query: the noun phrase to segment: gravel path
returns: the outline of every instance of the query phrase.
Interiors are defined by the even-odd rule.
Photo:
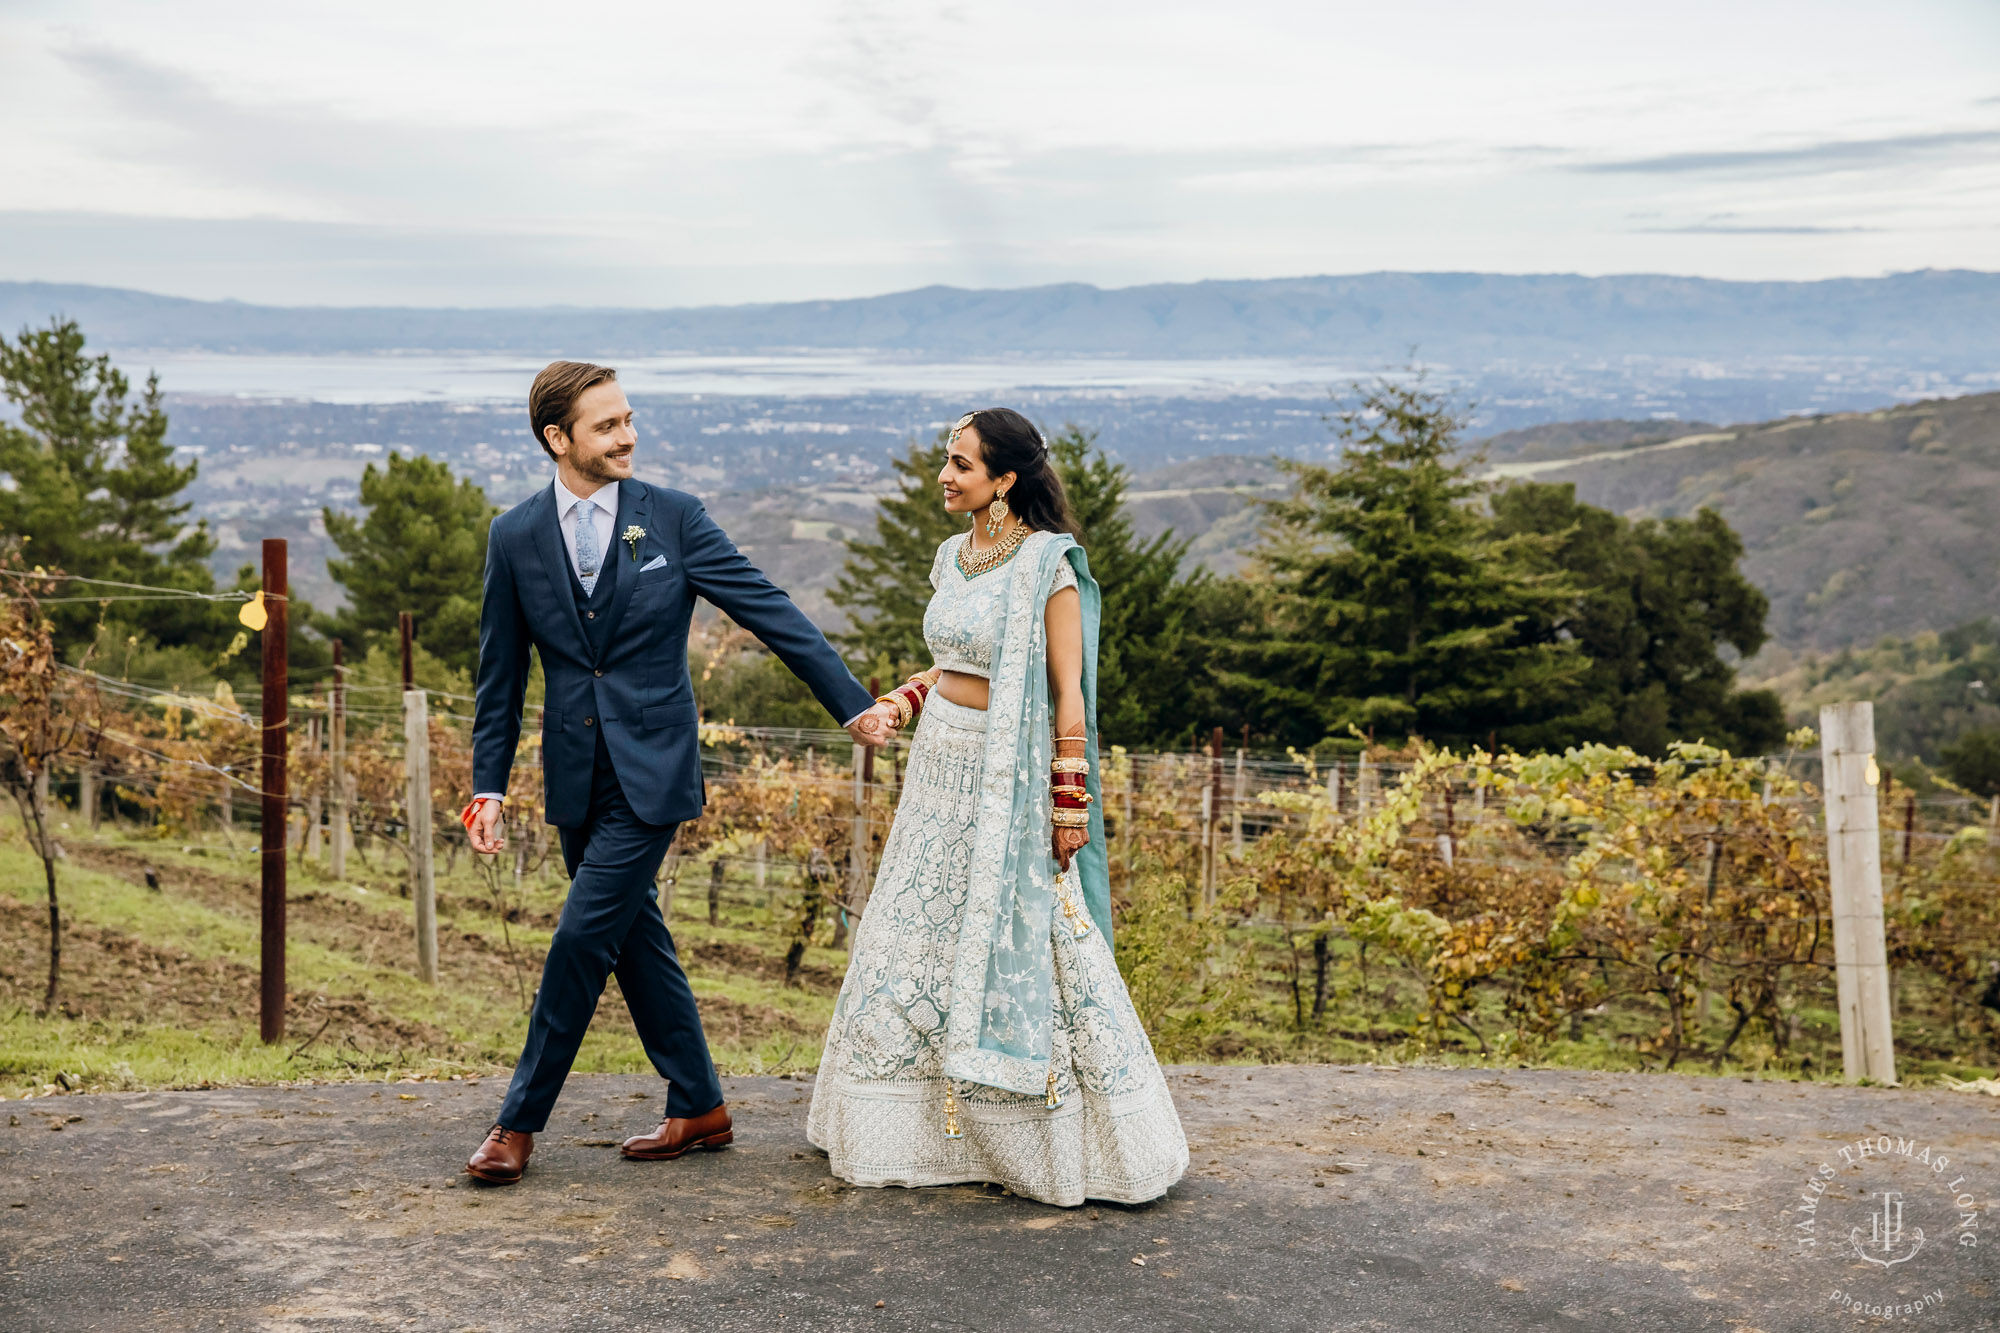
[[[860,1191],[833,1180],[803,1135],[808,1079],[725,1079],[738,1130],[734,1149],[668,1163],[624,1162],[615,1141],[653,1125],[661,1085],[647,1077],[573,1077],[523,1184],[476,1188],[458,1170],[487,1127],[503,1089],[493,1081],[62,1097],[0,1106],[0,1330],[290,1330],[385,1327],[425,1330],[1148,1330],[1705,1330],[1750,1333],[1841,1327],[2000,1329],[2000,1104],[1968,1094],[1580,1072],[1322,1066],[1178,1068],[1171,1075],[1194,1152],[1189,1177],[1155,1205],[1057,1210],[984,1188]],[[1921,1228],[1925,1245],[1901,1264],[1862,1263],[1851,1246],[1891,1188],[1903,1197],[1901,1255]],[[1820,1162],[1835,1168],[1814,1216],[1815,1250],[1802,1253],[1799,1204]],[[1856,1140],[1892,1135],[1888,1159],[1858,1157]],[[1879,1321],[1843,1301],[1915,1307]],[[1950,1158],[1941,1174],[1918,1157]]]

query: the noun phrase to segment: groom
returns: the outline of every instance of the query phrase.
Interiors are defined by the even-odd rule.
[[[487,854],[504,848],[501,801],[516,751],[532,644],[542,661],[546,688],[542,735],[546,820],[557,827],[571,885],[546,960],[524,1048],[496,1124],[466,1166],[472,1176],[498,1185],[518,1181],[590,1023],[608,974],[615,972],[646,1053],[668,1086],[664,1121],[655,1132],[624,1141],[625,1157],[662,1160],[731,1142],[732,1128],[691,990],[654,895],[653,879],[678,825],[699,815],[705,796],[686,647],[694,598],[704,596],[770,647],[861,744],[884,743],[884,713],[812,623],[736,549],[694,496],[633,480],[634,416],[611,368],[558,360],[537,375],[528,402],[533,431],[556,464],[554,483],[492,521],[487,554],[473,738],[474,800],[466,819],[473,848]]]

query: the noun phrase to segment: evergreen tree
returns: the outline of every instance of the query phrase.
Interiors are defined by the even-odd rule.
[[[1180,572],[1190,542],[1167,531],[1143,542],[1135,536],[1123,502],[1131,473],[1095,448],[1095,437],[1071,425],[1050,442],[1050,451],[1078,525],[1092,574],[1102,592],[1097,691],[1100,732],[1107,742],[1139,747],[1171,746],[1185,733],[1205,670],[1195,656],[1199,642],[1190,631],[1194,603],[1211,579],[1205,571]]]
[[[2000,728],[1966,731],[1952,744],[1943,748],[1944,765],[1950,778],[1959,785],[1983,797],[2000,796]]]
[[[198,473],[196,461],[175,462],[157,375],[149,376],[143,394],[133,403],[128,378],[104,355],[88,355],[85,336],[73,321],[55,320],[45,329],[26,329],[12,342],[0,336],[0,389],[20,410],[20,425],[0,424],[0,472],[11,484],[0,487],[0,531],[24,542],[24,561],[79,576],[199,592],[214,589],[207,560],[215,548],[205,523],[185,524],[189,504],[178,498]],[[180,599],[108,603],[51,602],[47,607],[60,651],[70,651],[92,636],[94,623],[103,615],[125,634],[145,635],[167,644],[228,642],[235,607]],[[59,596],[133,596],[132,591],[72,583]]]
[[[1504,536],[1537,535],[1547,539],[1534,556],[1546,570],[1564,575],[1575,593],[1530,631],[1544,643],[1575,641],[1590,661],[1573,715],[1545,729],[1536,742],[1550,749],[1590,741],[1618,742],[1657,756],[1675,739],[1700,739],[1738,753],[1759,753],[1781,743],[1785,729],[1782,707],[1770,691],[1737,691],[1734,667],[1721,656],[1723,643],[1747,657],[1764,644],[1768,599],[1741,574],[1742,541],[1718,514],[1705,508],[1692,518],[1636,521],[1576,501],[1572,484],[1520,483],[1493,496],[1496,531]]]
[[[371,635],[395,632],[400,611],[413,612],[423,645],[449,667],[470,673],[477,670],[479,619],[489,524],[497,511],[477,484],[454,477],[446,463],[424,456],[390,455],[383,470],[370,463],[360,482],[361,517],[326,508],[322,511],[328,535],[345,558],[327,560],[328,574],[346,590],[349,606],[337,614],[318,617],[315,627],[360,649]]]
[[[843,647],[874,664],[886,679],[898,681],[931,662],[922,631],[923,617],[932,593],[929,574],[939,543],[965,527],[962,520],[944,511],[937,480],[945,461],[948,432],[942,432],[930,446],[912,442],[906,457],[893,460],[898,490],[878,503],[874,539],[847,539],[845,564],[828,599],[849,614],[850,629],[834,637]]]
[[[1409,733],[1454,746],[1484,742],[1492,732],[1505,743],[1564,712],[1585,662],[1573,644],[1536,641],[1527,631],[1553,613],[1567,590],[1529,565],[1538,538],[1497,535],[1480,504],[1487,487],[1473,476],[1480,459],[1455,452],[1461,423],[1442,397],[1415,385],[1379,382],[1336,418],[1345,458],[1337,467],[1285,461],[1298,489],[1287,499],[1266,502],[1267,522],[1252,574],[1270,621],[1217,646],[1227,666],[1223,681],[1256,730],[1290,743],[1311,744],[1354,727],[1396,740]]]

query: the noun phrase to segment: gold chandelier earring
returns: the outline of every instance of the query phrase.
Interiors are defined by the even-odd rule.
[[[988,520],[984,527],[985,534],[990,540],[998,537],[1010,512],[1005,500],[1005,492],[996,492],[995,498],[988,507]]]

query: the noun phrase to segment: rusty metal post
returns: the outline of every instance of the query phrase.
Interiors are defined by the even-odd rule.
[[[260,1032],[266,1044],[282,1041],[285,1030],[286,982],[286,876],[288,697],[288,601],[287,540],[266,538],[262,544],[264,605],[268,618],[262,633],[261,802],[261,889]]]

